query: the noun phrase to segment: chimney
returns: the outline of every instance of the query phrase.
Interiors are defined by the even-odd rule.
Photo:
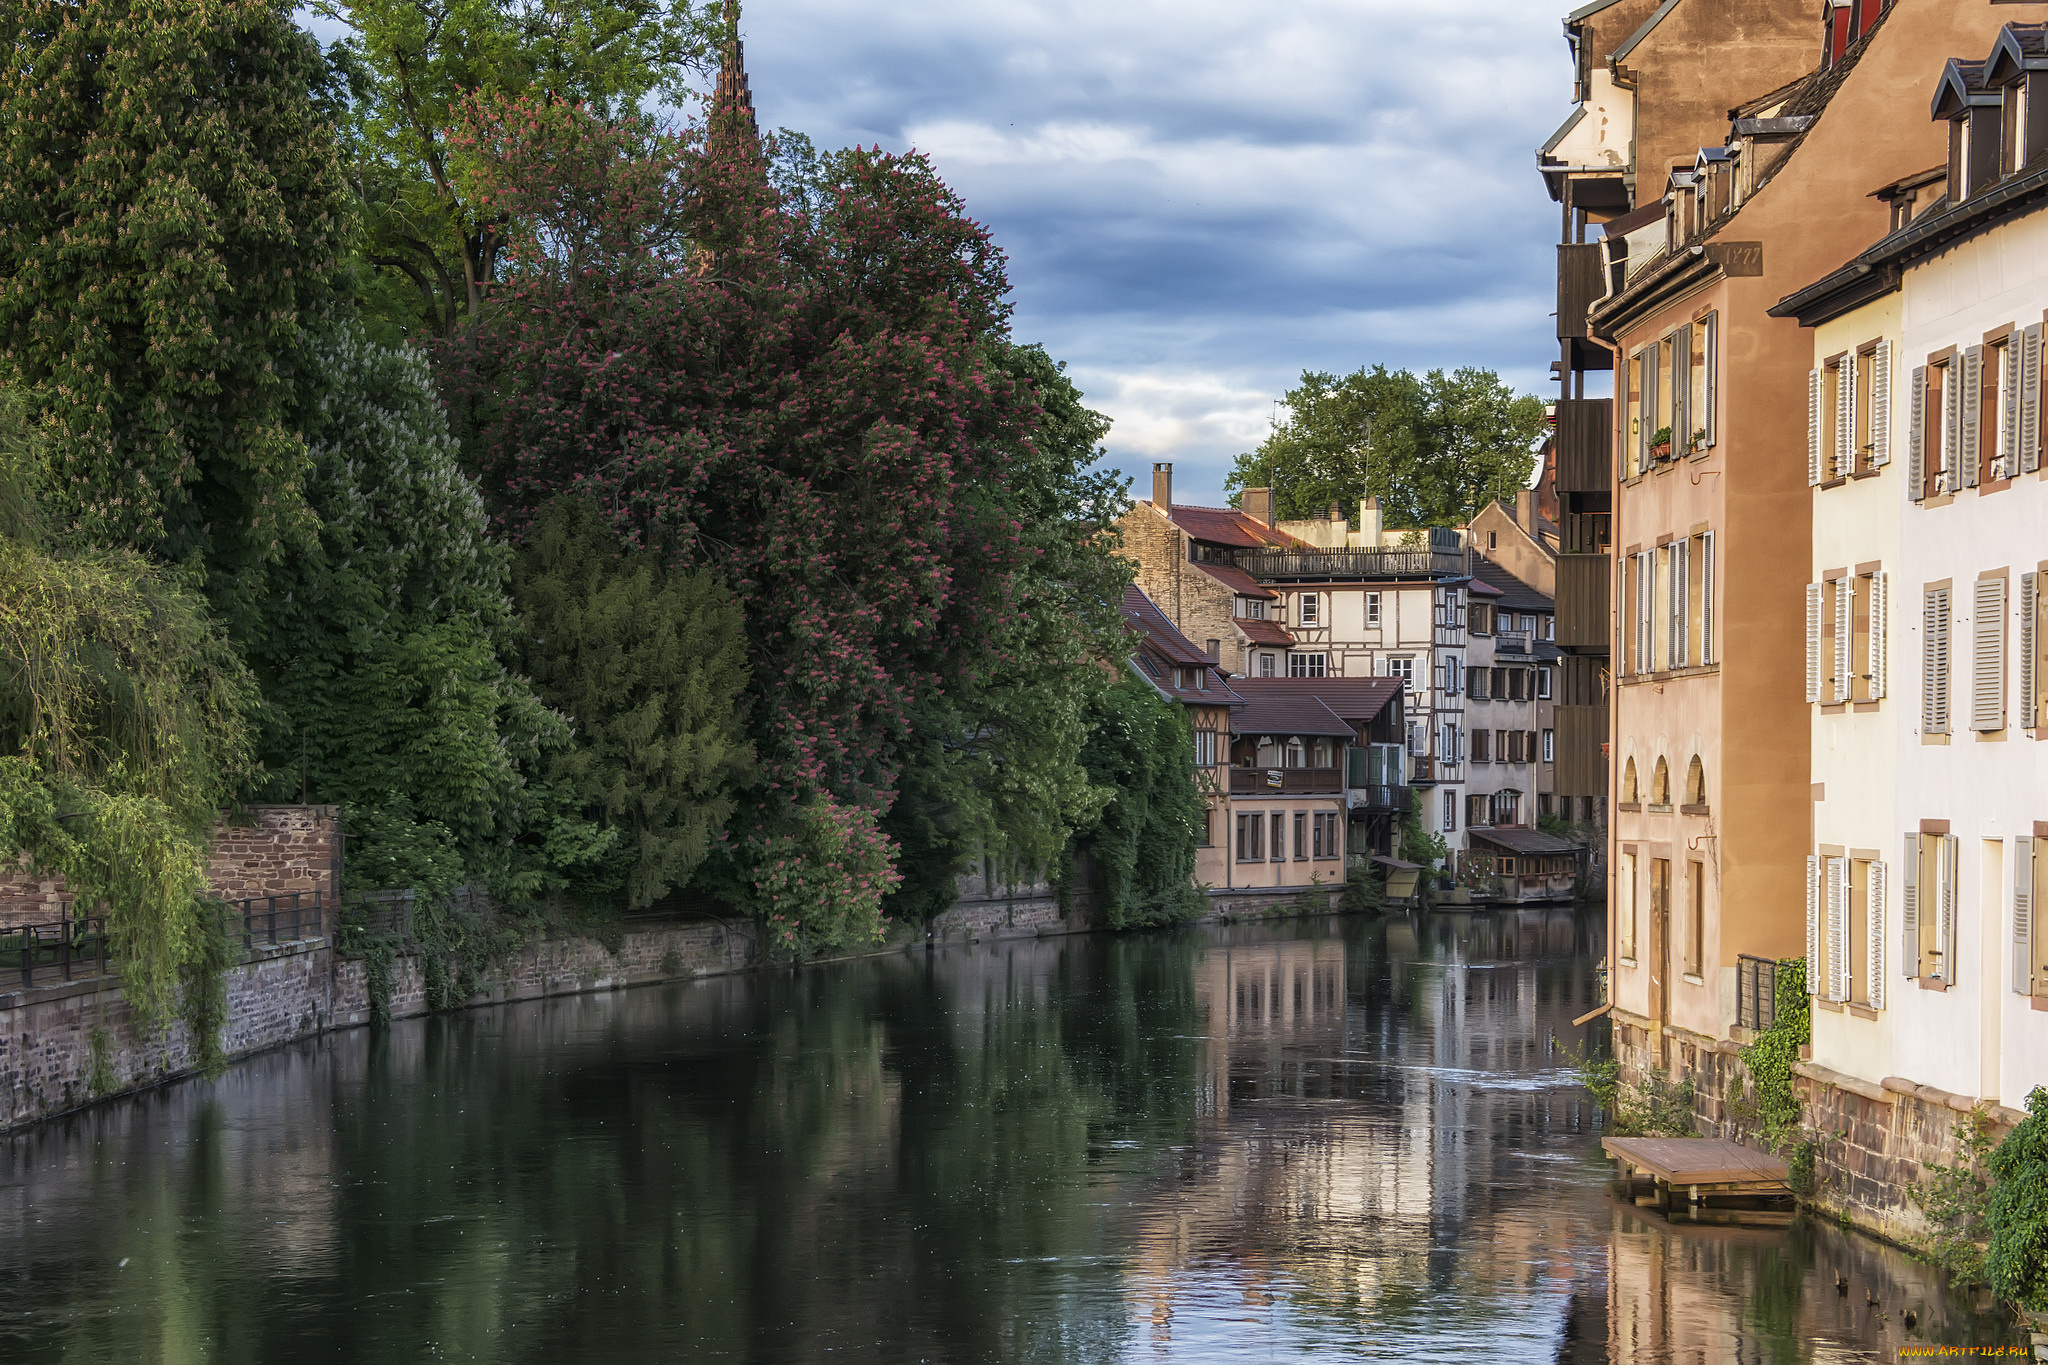
[[[1523,489],[1516,494],[1515,521],[1522,529],[1533,537],[1535,532],[1534,519],[1534,506],[1535,494],[1533,489]]]
[[[1153,481],[1152,502],[1161,512],[1170,512],[1172,508],[1172,475],[1173,465],[1169,462],[1156,462],[1153,466]]]
[[[1360,502],[1360,544],[1365,547],[1378,547],[1381,543],[1383,530],[1380,505],[1376,497],[1367,497]]]
[[[1268,488],[1247,488],[1242,491],[1241,502],[1241,510],[1247,515],[1269,527],[1273,525],[1274,519],[1272,490]]]

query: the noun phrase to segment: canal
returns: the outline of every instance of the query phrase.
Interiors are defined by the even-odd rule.
[[[1601,954],[1599,915],[1558,910],[959,945],[843,964],[495,1008],[320,1039],[0,1140],[0,1361],[1110,1361],[1896,1361],[1902,1348],[2015,1341],[1900,1252],[1821,1223],[1773,1231],[1674,1227],[1609,1195],[1592,1106],[1568,1069]]]

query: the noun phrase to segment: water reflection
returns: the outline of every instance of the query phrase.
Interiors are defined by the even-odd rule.
[[[965,947],[824,968],[518,1006],[337,1038],[253,1060],[212,1084],[175,1085],[0,1143],[0,1360],[597,1360],[650,1358],[1025,1361],[1308,1359],[1719,1361],[1892,1360],[1899,1345],[2007,1340],[1940,1294],[1932,1274],[1885,1247],[1831,1230],[1677,1229],[1610,1198],[1585,1095],[1571,1083],[1557,1041],[1592,1000],[1600,916],[1528,911]]]

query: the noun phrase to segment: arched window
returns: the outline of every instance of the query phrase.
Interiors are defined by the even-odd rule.
[[[1330,768],[1336,766],[1333,741],[1328,738],[1319,738],[1314,741],[1313,752],[1313,766],[1317,768]]]
[[[1621,787],[1621,800],[1625,803],[1637,803],[1639,799],[1638,776],[1635,760],[1631,757],[1626,760]]]
[[[1653,776],[1651,799],[1651,804],[1666,806],[1671,805],[1668,762],[1660,755]]]
[[[1699,755],[1694,755],[1690,760],[1686,784],[1686,805],[1703,806],[1707,804],[1707,798],[1703,765]]]
[[[1286,742],[1284,750],[1283,766],[1287,768],[1301,768],[1306,766],[1306,755],[1304,742],[1299,736],[1289,738]]]

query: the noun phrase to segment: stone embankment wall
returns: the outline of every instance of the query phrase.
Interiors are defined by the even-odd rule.
[[[339,807],[327,806],[267,805],[247,807],[239,817],[216,825],[206,881],[214,893],[227,900],[320,891],[332,902],[341,855]],[[58,921],[71,897],[62,878],[34,878],[19,866],[0,876],[0,927]]]
[[[1814,1205],[1867,1231],[1911,1248],[1925,1243],[1930,1229],[1913,1196],[1933,1166],[1953,1166],[1964,1161],[1965,1123],[1980,1107],[1976,1101],[1893,1077],[1875,1085],[1803,1061],[1794,1064],[1794,1090],[1801,1103],[1803,1126],[1816,1137]],[[1693,1118],[1698,1133],[1764,1147],[1753,1113],[1751,1076],[1737,1042],[1711,1039],[1667,1027],[1660,1039],[1644,1021],[1617,1009],[1611,1012],[1615,1056],[1623,1083],[1638,1086],[1655,1077],[1676,1085],[1689,1077],[1694,1083]],[[2024,1115],[2002,1106],[1980,1106],[1992,1143],[1999,1142]]]

